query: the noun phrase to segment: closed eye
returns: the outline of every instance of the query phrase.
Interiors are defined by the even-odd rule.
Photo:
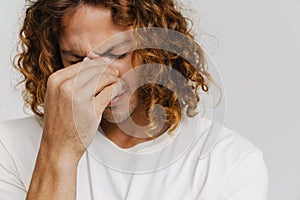
[[[126,53],[118,55],[114,54],[107,54],[106,57],[108,57],[112,59],[121,59],[127,56],[128,54],[128,52],[126,52]]]
[[[79,62],[82,62],[84,58],[83,57],[79,57],[75,58],[74,56],[74,59],[71,59],[67,61],[72,65],[75,64]]]
[[[72,65],[76,64],[80,62],[82,62],[82,60],[77,60],[79,61],[70,61],[68,62]]]

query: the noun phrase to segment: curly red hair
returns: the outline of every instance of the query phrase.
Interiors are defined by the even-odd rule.
[[[155,76],[157,79],[166,70],[163,66],[169,66],[178,71],[187,81],[180,82],[172,77],[163,77],[166,83],[172,90],[157,84],[147,84],[141,87],[139,94],[140,97],[146,104],[149,111],[154,104],[162,105],[166,113],[165,120],[171,132],[178,126],[185,109],[187,116],[192,117],[196,114],[195,110],[200,100],[198,89],[201,89],[207,93],[211,79],[206,67],[204,55],[202,48],[194,42],[194,38],[188,27],[188,19],[183,16],[180,11],[176,9],[175,4],[173,0],[66,0],[35,0],[37,1],[27,0],[28,5],[23,25],[20,31],[20,52],[15,58],[15,66],[24,76],[25,89],[23,93],[23,97],[26,105],[30,105],[32,111],[39,116],[43,116],[43,107],[48,77],[63,66],[61,60],[57,38],[61,27],[62,18],[67,14],[71,16],[78,7],[83,4],[95,6],[102,6],[111,10],[113,22],[117,25],[124,27],[142,28],[145,27],[157,27],[169,29],[179,32],[184,35],[189,39],[188,44],[184,41],[176,41],[172,40],[168,41],[172,47],[180,51],[180,55],[187,55],[189,59],[193,61],[192,63],[180,56],[165,50],[149,48],[135,50],[134,53],[140,56],[145,64],[150,63],[157,63],[161,64],[161,68]],[[155,125],[154,115],[148,115],[153,127]],[[185,42],[185,46],[181,43]]]

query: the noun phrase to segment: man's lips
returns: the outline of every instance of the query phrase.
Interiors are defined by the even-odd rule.
[[[125,91],[118,95],[113,98],[108,104],[109,107],[115,106],[116,105],[120,102],[127,91],[125,89]]]
[[[108,106],[113,106],[119,103],[119,101],[121,101],[124,95],[127,91],[126,83],[125,82],[121,80],[120,82],[119,80],[117,87],[116,87],[114,92],[116,92],[117,93],[114,98],[111,98],[113,99],[109,102]]]

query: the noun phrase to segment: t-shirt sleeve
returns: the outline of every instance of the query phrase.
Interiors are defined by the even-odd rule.
[[[5,130],[5,126],[4,125],[0,123],[0,199],[3,200],[24,200],[26,197],[26,190],[23,184],[21,179],[14,161],[7,148],[5,142],[1,139],[3,135]]]
[[[228,178],[224,185],[223,189],[222,189],[220,194],[218,200],[266,200],[267,198],[269,180],[267,171],[262,152],[259,150],[249,153],[240,160],[234,168],[231,174]]]

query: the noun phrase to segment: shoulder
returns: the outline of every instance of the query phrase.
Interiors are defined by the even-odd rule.
[[[36,157],[39,149],[40,140],[42,135],[42,127],[35,116],[31,116],[29,117],[12,120],[0,122],[0,142],[2,147],[6,151],[0,151],[1,157],[10,158],[9,162],[14,164],[12,165],[7,165],[8,159],[4,160],[0,160],[0,164],[6,165],[6,167],[10,168],[14,168],[11,170],[17,171],[25,186],[28,186],[34,166]]]
[[[250,157],[256,157],[262,159],[256,159],[253,164],[258,164],[258,162],[263,163],[263,154],[262,150],[255,145],[247,138],[240,133],[230,129],[222,125],[216,124],[215,121],[211,127],[215,127],[217,126],[218,128],[209,130],[206,140],[209,141],[211,136],[213,138],[206,152],[202,153],[198,160],[210,159],[210,163],[213,163],[212,167],[216,167],[222,171],[222,173],[227,170],[228,173],[236,167],[242,162],[245,162]]]
[[[211,149],[208,151],[207,156],[217,157],[219,159],[225,158],[227,159],[232,158],[229,160],[236,161],[237,161],[241,159],[245,156],[249,154],[254,152],[258,154],[262,154],[262,151],[247,138],[240,133],[237,132],[226,127],[221,127],[219,135]]]
[[[42,133],[42,127],[35,116],[32,116],[28,117],[0,122],[0,139],[5,146],[10,150],[14,152],[16,151],[20,151],[20,149],[26,149],[35,151],[39,144]]]
[[[268,187],[268,174],[262,151],[245,137],[241,134],[226,127],[221,127],[219,135],[209,150],[209,151],[199,158],[200,163],[201,162],[207,163],[209,173],[207,183],[206,189],[212,193],[217,194],[218,192],[218,198],[225,199],[257,199],[261,200],[266,199]],[[214,191],[217,187],[219,192]]]
[[[38,121],[38,117],[34,116],[29,116],[27,117],[16,119],[5,121],[1,121],[0,124],[0,134],[2,135],[8,132],[17,132],[15,133],[23,132],[28,130],[31,132],[33,131],[31,130],[36,130],[38,127],[38,130],[41,126]]]
[[[192,118],[185,118],[181,124],[179,128],[179,132],[183,133],[186,137],[190,136],[195,142],[194,148],[197,152],[201,151],[199,158],[200,160],[208,157],[217,159],[218,160],[228,160],[236,161],[240,159],[246,155],[252,152],[262,153],[260,149],[256,146],[247,138],[240,133],[235,131],[228,128],[224,125],[206,118],[200,116],[196,116]]]
[[[35,116],[32,116],[28,117],[0,122],[0,140],[4,141],[7,144],[15,145],[19,143],[27,144],[26,143],[26,142],[30,142],[34,143],[38,141],[39,141],[41,134],[42,127]]]

